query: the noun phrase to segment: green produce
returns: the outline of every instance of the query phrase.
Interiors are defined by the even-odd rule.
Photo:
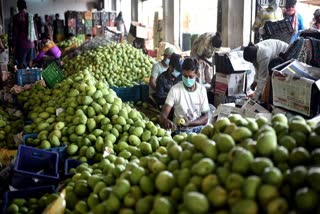
[[[318,183],[320,172],[317,166],[308,165],[309,162],[301,161],[300,148],[296,147],[290,152],[284,149],[285,147],[277,145],[268,156],[264,152],[264,148],[258,153],[253,154],[251,150],[247,149],[245,143],[230,140],[225,132],[227,128],[215,129],[214,125],[206,129],[207,136],[203,134],[181,135],[173,137],[178,141],[170,139],[154,152],[145,154],[137,159],[122,161],[122,157],[107,157],[99,163],[91,166],[83,164],[76,169],[76,173],[68,184],[70,195],[74,194],[74,183],[86,170],[92,178],[98,176],[108,194],[94,203],[105,212],[113,211],[118,212],[127,211],[141,213],[247,213],[287,213],[293,210],[300,212],[312,212],[318,209],[317,201],[319,192]],[[254,142],[260,138],[256,133],[277,135],[272,125],[266,127],[265,125],[253,132],[250,139]],[[93,198],[94,189],[89,188],[85,195],[75,193],[79,201],[88,201],[85,207],[88,212],[91,208],[88,200]],[[299,154],[297,160],[306,166],[293,166],[289,155]],[[207,145],[221,145],[212,154],[205,151]],[[237,116],[230,120],[238,121],[240,125],[249,126],[250,123],[246,123]],[[68,212],[76,209],[74,203],[67,202]],[[223,138],[223,142],[238,142],[229,144],[224,148],[218,140]],[[115,201],[115,207],[107,207],[109,200]],[[307,142],[306,152],[315,148]],[[128,137],[127,144],[121,143],[126,149],[130,146]],[[288,171],[279,166],[286,164]],[[274,145],[264,139],[265,144]],[[119,183],[125,188],[120,191]],[[265,150],[270,151],[268,145]],[[147,200],[149,204],[142,204]]]
[[[21,114],[23,114],[10,106],[3,105],[1,106],[0,107],[0,146],[1,148],[14,149],[17,147],[14,140],[14,135],[22,131],[23,127],[23,121],[21,118]]]
[[[57,193],[48,194],[48,193],[39,198],[14,198],[11,202],[10,200],[6,210],[6,213],[10,214],[23,213],[40,213],[51,203],[56,200],[59,196]]]
[[[174,137],[166,136],[165,131],[150,121],[145,120],[142,114],[120,100],[103,82],[94,80],[88,70],[67,79],[52,89],[32,89],[28,96],[21,95],[21,99],[25,101],[25,105],[30,111],[29,116],[35,123],[28,128],[32,131],[41,130],[36,141],[45,148],[47,141],[51,146],[58,141],[68,145],[67,154],[84,162],[70,172],[74,173],[72,177],[66,181],[66,213],[254,213],[316,213],[319,208],[317,203],[319,196],[320,167],[316,164],[320,159],[318,144],[315,140],[318,136],[318,125],[311,125],[302,118],[296,117],[289,120],[282,115],[275,115],[270,123],[263,119],[246,119],[239,115],[232,115],[204,128],[201,134],[181,134]],[[56,116],[53,109],[64,108],[63,112]],[[19,205],[12,205],[12,210],[21,209]],[[89,166],[87,160],[96,162]]]
[[[78,47],[79,46],[84,42],[84,36],[81,35],[73,37],[71,40],[65,40],[58,43],[57,42],[57,46],[63,50],[74,45],[75,43]]]
[[[66,72],[70,75],[75,73],[79,71],[89,71],[93,75],[95,79],[106,82],[111,86],[116,86],[121,87],[126,86],[130,87],[138,82],[142,82],[145,78],[150,76],[151,69],[154,62],[151,58],[143,54],[141,50],[137,49],[130,45],[126,44],[121,44],[113,43],[106,46],[100,47],[83,53],[75,58],[64,60],[64,68]]]
[[[89,72],[84,72],[69,77],[51,89],[36,86],[29,91],[24,92],[19,95],[19,100],[24,101],[24,107],[30,111],[29,118],[33,120],[33,123],[24,127],[24,133],[39,133],[37,139],[30,139],[25,143],[28,145],[46,149],[63,145],[68,145],[67,154],[71,157],[78,159],[84,162],[89,160],[100,161],[104,155],[116,153],[126,159],[132,159],[150,154],[158,149],[161,138],[167,135],[165,131],[151,121],[146,120],[144,116],[127,104],[122,102],[110,88],[100,81],[95,81]],[[56,116],[56,109],[63,111]]]

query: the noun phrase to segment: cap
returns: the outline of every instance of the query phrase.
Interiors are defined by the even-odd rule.
[[[166,48],[163,55],[166,55],[171,56],[174,52],[173,48],[169,47],[167,48]]]

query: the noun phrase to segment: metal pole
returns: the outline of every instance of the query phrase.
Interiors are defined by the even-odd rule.
[[[252,40],[252,29],[251,29],[253,17],[252,18],[253,14],[253,0],[251,0],[251,4],[250,19],[250,37],[249,41],[251,44]]]

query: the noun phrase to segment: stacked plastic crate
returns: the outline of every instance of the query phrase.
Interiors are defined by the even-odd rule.
[[[85,34],[92,34],[93,32],[93,16],[91,11],[87,11],[85,12],[84,13],[84,22],[85,30]]]
[[[67,34],[71,33],[75,35],[76,35],[77,31],[76,33],[77,27],[76,29],[77,23],[76,24],[77,16],[77,12],[73,11],[67,11],[65,14],[65,18],[66,32]]]
[[[103,36],[104,32],[104,29],[102,25],[101,18],[101,12],[94,12],[93,15],[93,35],[98,36]]]

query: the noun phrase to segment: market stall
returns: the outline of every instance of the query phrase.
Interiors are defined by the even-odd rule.
[[[181,52],[180,48],[165,42],[158,43],[159,50],[150,50],[148,54],[119,38],[117,33],[85,40],[82,34],[98,30],[99,25],[112,25],[115,13],[103,12],[66,12],[66,23],[69,33],[81,34],[72,39],[59,42],[57,46],[64,50],[62,56],[42,67],[18,68],[10,52],[0,55],[2,89],[0,93],[0,198],[1,213],[82,213],[142,213],[166,214],[181,213],[204,214],[209,213],[255,214],[260,213],[315,213],[319,210],[320,176],[320,140],[319,69],[292,59],[274,68],[271,78],[273,90],[273,105],[271,109],[259,100],[251,99],[253,91],[250,87],[254,80],[255,70],[252,64],[245,61],[242,48],[214,51],[212,72],[214,76],[203,77],[210,86],[208,90],[213,93],[215,110],[209,110],[209,120],[199,133],[183,133],[187,119],[182,117],[172,123],[172,128],[164,129],[161,122],[162,110],[148,102],[149,92],[148,84],[155,58],[161,59],[167,47],[172,47],[177,52]],[[130,34],[137,39],[148,39],[148,28],[134,21]],[[184,62],[180,59],[178,64],[182,67]]]

